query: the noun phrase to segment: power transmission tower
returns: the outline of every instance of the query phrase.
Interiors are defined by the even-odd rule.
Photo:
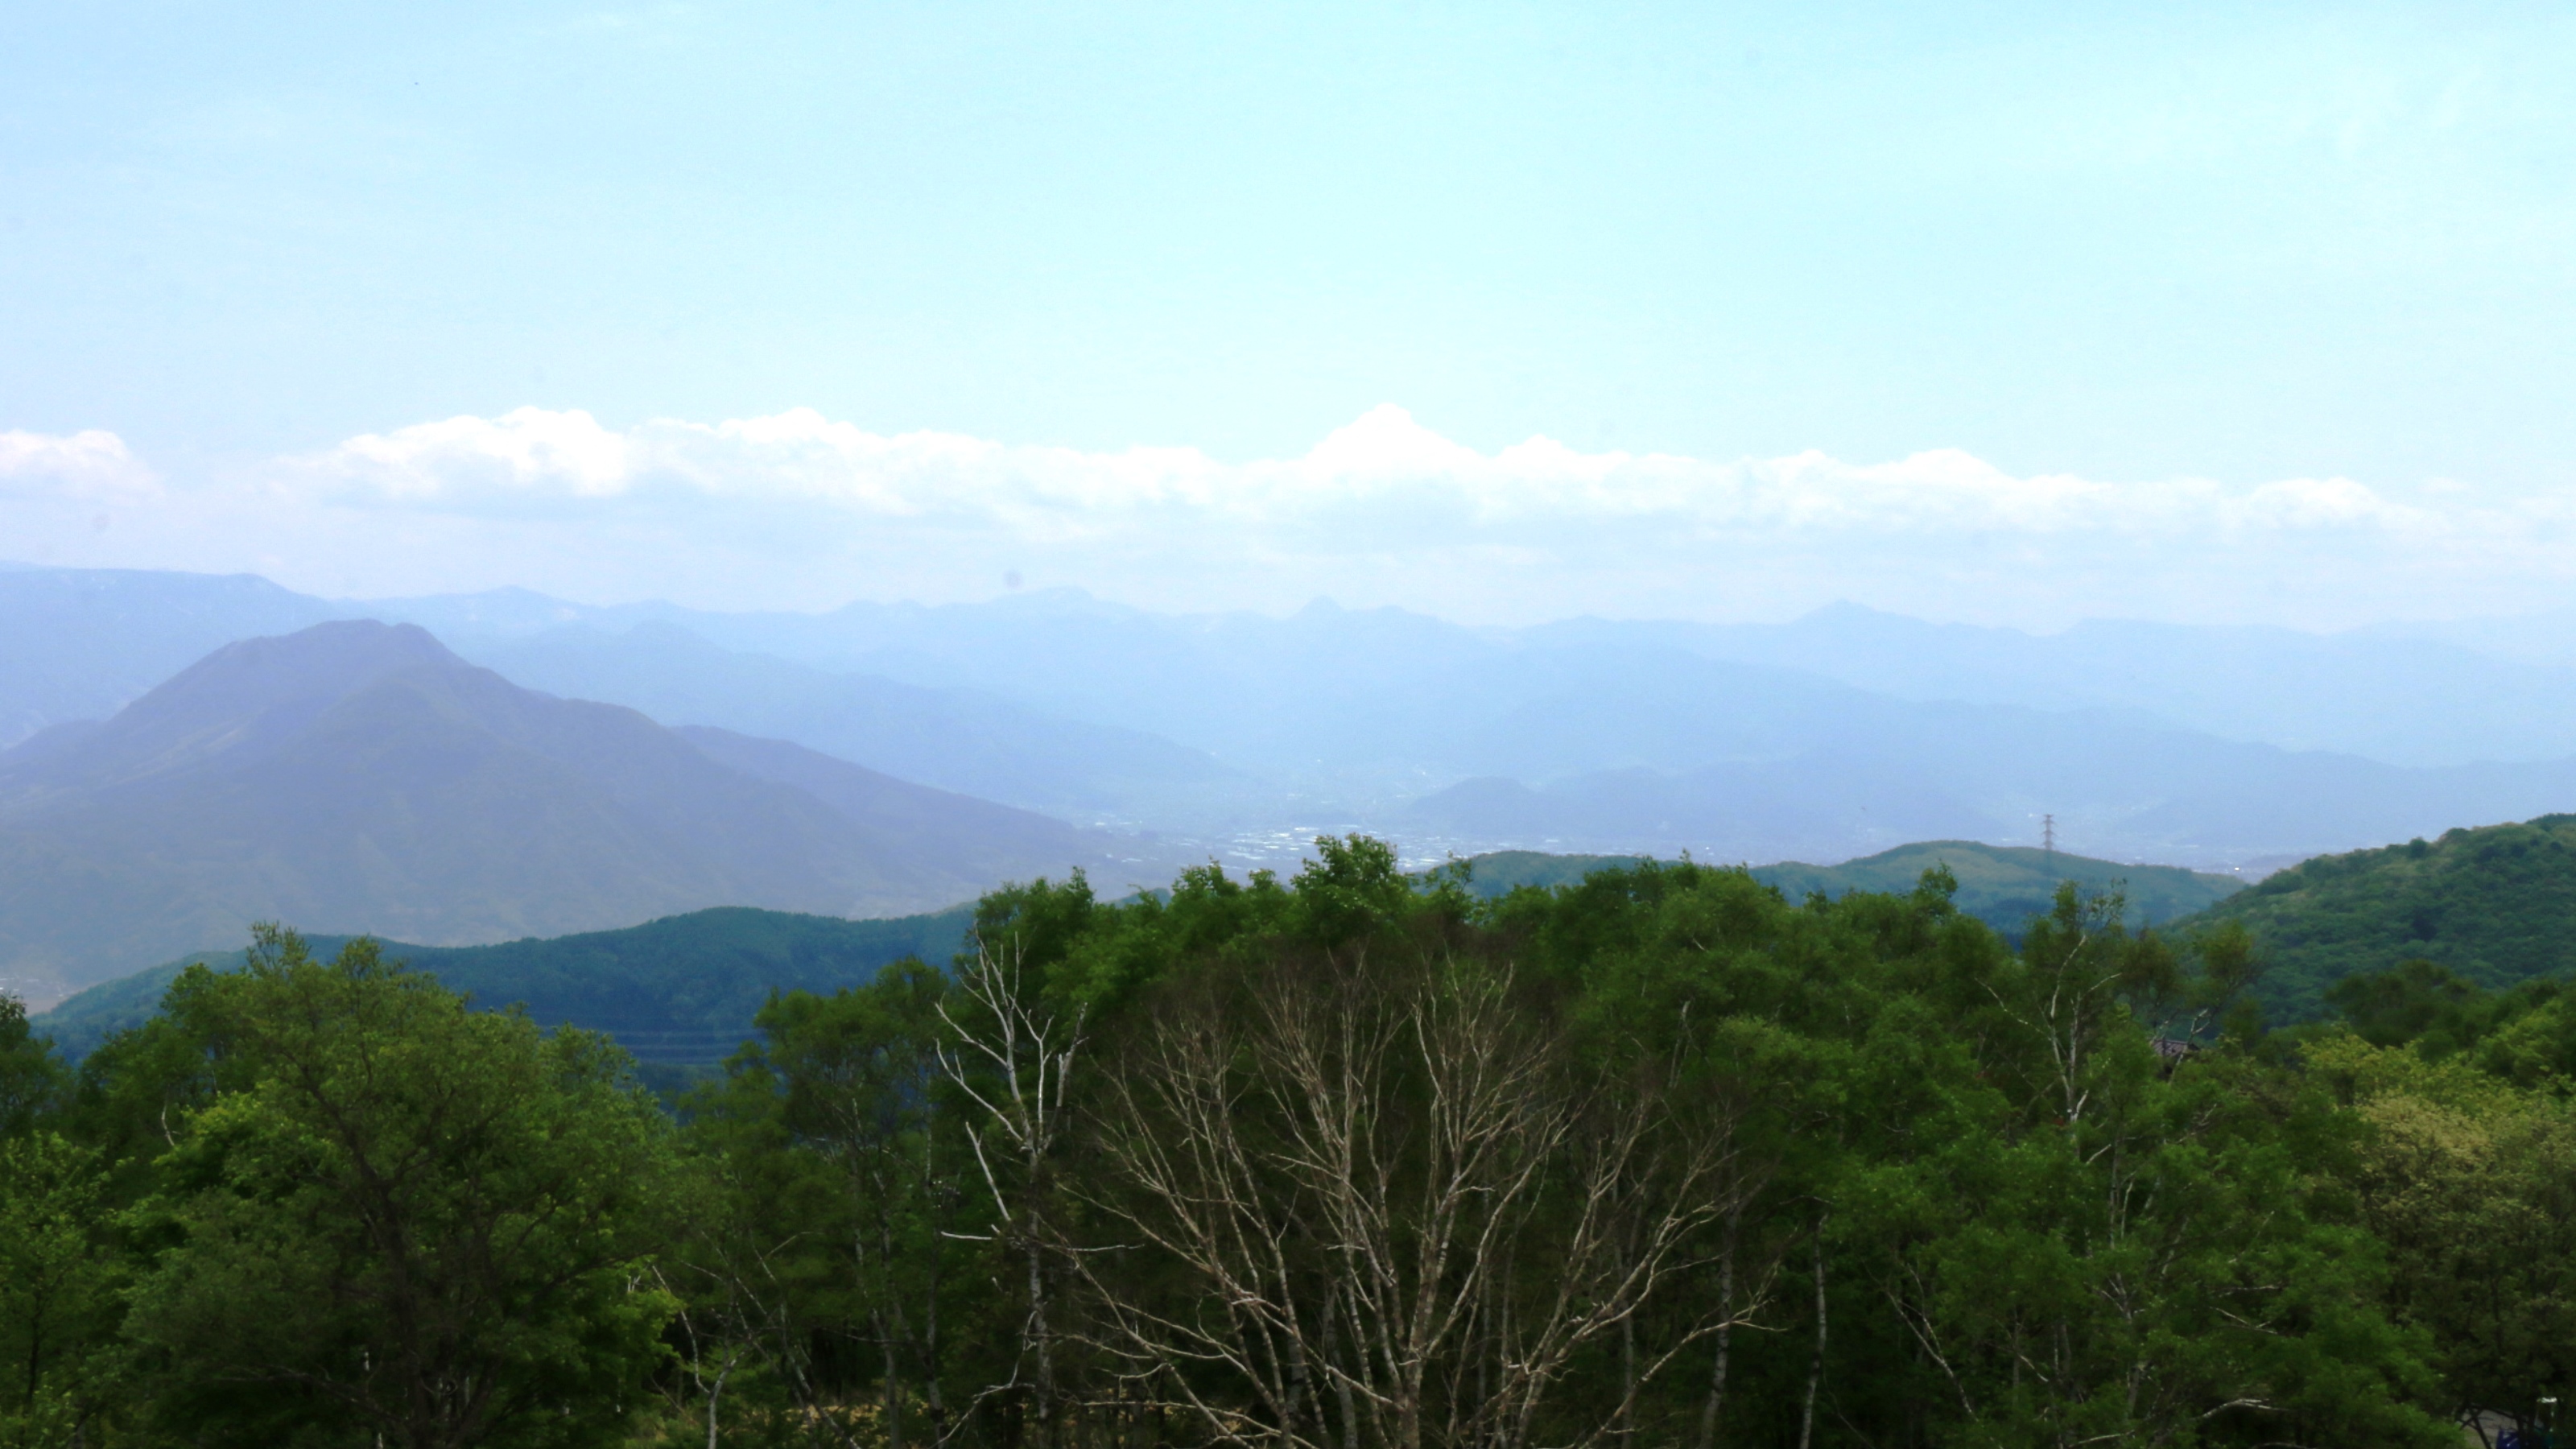
[[[2053,814],[2043,814],[2043,849],[2052,862],[2055,851]]]

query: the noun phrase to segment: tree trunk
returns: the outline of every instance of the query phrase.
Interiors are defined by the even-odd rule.
[[[947,1420],[941,1382],[938,1334],[939,1285],[940,1277],[935,1256],[927,1288],[925,1333],[922,1356],[926,1387],[926,1404],[931,1423],[931,1436],[933,1444],[944,1443],[947,1433]]]
[[[1035,1355],[1036,1377],[1034,1403],[1036,1422],[1035,1442],[1043,1449],[1053,1449],[1051,1361],[1040,1245],[1032,1232],[1026,1241],[1025,1248],[1030,1315],[1028,1329]]]
[[[895,1335],[880,1314],[879,1328],[884,1374],[883,1396],[885,1441],[888,1449],[903,1449],[904,1442]]]
[[[740,1349],[736,1349],[728,1353],[725,1363],[716,1376],[711,1387],[707,1412],[707,1449],[717,1449],[719,1432],[718,1412],[723,1387]]]
[[[1734,1316],[1734,1285],[1742,1208],[1740,1204],[1729,1212],[1720,1258],[1720,1320],[1715,1336],[1715,1355],[1710,1387],[1700,1420],[1696,1449],[1714,1449],[1730,1364],[1731,1334]]]
[[[1634,1445],[1636,1433],[1635,1422],[1637,1383],[1637,1365],[1634,1314],[1630,1313],[1621,1320],[1623,1392],[1619,1440],[1624,1449]]]
[[[1358,1427],[1349,1379],[1341,1373],[1333,1373],[1333,1379],[1341,1424],[1343,1449],[1358,1449]],[[1337,1292],[1327,1294],[1322,1328],[1323,1338],[1323,1355],[1328,1365],[1336,1365],[1338,1350],[1336,1312],[1339,1296]]]
[[[1824,1370],[1827,1335],[1826,1275],[1823,1234],[1826,1218],[1820,1215],[1814,1244],[1813,1261],[1815,1320],[1814,1346],[1810,1377],[1806,1391],[1798,1449],[1811,1449],[1816,1403]]]

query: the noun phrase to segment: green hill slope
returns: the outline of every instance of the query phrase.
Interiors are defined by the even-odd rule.
[[[2016,937],[2034,916],[2046,913],[2059,883],[2071,880],[2084,890],[2124,890],[2131,925],[2162,925],[2201,910],[2245,888],[2238,879],[2170,866],[2127,864],[2026,847],[2000,847],[1962,840],[1914,843],[1830,867],[1791,862],[1753,868],[1755,876],[1797,898],[1813,890],[1837,897],[1852,891],[1910,892],[1924,870],[1946,864],[1959,880],[1957,902],[1962,910]]]
[[[1924,870],[1946,863],[1960,882],[1956,899],[1962,910],[2008,933],[2018,933],[2034,915],[2044,914],[2059,882],[2071,879],[2086,889],[2125,888],[2132,924],[2162,924],[2202,910],[2244,888],[2236,879],[2167,866],[2131,865],[2021,847],[2001,847],[1963,841],[1936,841],[1911,844],[1830,867],[1791,862],[1754,867],[1751,874],[1797,900],[1813,891],[1836,897],[1853,891],[1910,892]],[[1473,858],[1473,886],[1480,894],[1500,895],[1522,885],[1545,887],[1574,883],[1592,871],[1634,864],[1638,857],[1499,852]]]
[[[751,1019],[771,990],[801,987],[825,992],[870,979],[883,965],[910,955],[942,963],[961,946],[973,909],[962,905],[942,912],[881,920],[852,920],[734,907],[698,911],[619,930],[462,948],[386,943],[386,955],[435,975],[445,985],[495,1009],[523,1003],[537,1021],[608,1032],[642,1062],[687,1064],[718,1061],[752,1033]],[[149,1018],[170,982],[192,961],[220,970],[240,968],[244,952],[197,954],[78,993],[34,1021],[69,1054],[84,1054],[108,1035]],[[346,937],[308,937],[319,956],[336,952]]]
[[[1642,863],[1647,857],[1618,855],[1554,854],[1531,851],[1498,851],[1471,857],[1470,887],[1477,896],[1498,897],[1522,887],[1550,888],[1577,883],[1596,871],[1626,867]]]
[[[751,1018],[771,990],[798,987],[827,991],[866,980],[885,964],[909,955],[942,962],[961,946],[973,907],[962,905],[942,912],[879,920],[851,920],[738,907],[703,910],[624,929],[472,947],[435,947],[388,941],[387,952],[494,1009],[523,1003],[538,1021],[609,1032],[642,1062],[672,1064],[716,1062],[751,1034]],[[2157,923],[2208,905],[2238,888],[2230,878],[1964,842],[1928,842],[1831,867],[1789,863],[1754,868],[1754,875],[1792,895],[1910,890],[1923,870],[1945,862],[1959,878],[1961,908],[2010,932],[2041,911],[2061,878],[2096,888],[2126,881],[2134,921]],[[107,1036],[150,1017],[170,982],[191,962],[238,970],[242,951],[194,954],[75,994],[34,1022],[72,1056],[84,1054]],[[1594,871],[1634,863],[1635,857],[1502,852],[1474,858],[1474,888],[1498,896],[1515,887],[1567,885]],[[335,953],[346,937],[308,936],[317,954]]]
[[[2322,992],[2347,975],[2384,970],[2406,960],[2427,959],[2492,990],[2576,965],[2576,815],[2548,815],[2524,823],[2450,830],[2438,839],[2314,858],[2269,878],[2202,913],[2201,920],[2243,919],[2269,962],[2261,992],[2275,1021],[2294,1021],[2322,1015]]]

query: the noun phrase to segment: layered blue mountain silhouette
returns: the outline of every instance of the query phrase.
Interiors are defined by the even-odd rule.
[[[1004,879],[1064,871],[1101,854],[1101,843],[1059,820],[894,779],[799,747],[712,731],[674,732],[628,708],[540,695],[464,662],[419,627],[346,620],[224,646],[100,723],[54,726],[0,756],[0,971],[39,995],[193,950],[236,946],[250,921],[274,917],[321,931],[368,931],[426,944],[456,944],[620,926],[710,905],[750,905],[844,916],[889,915],[954,904]]]
[[[1402,611],[1314,605],[1288,617],[1155,615],[1063,589],[955,606],[858,604],[822,614],[719,613],[654,603],[593,608],[522,591],[364,603],[310,598],[250,577],[0,568],[0,746],[0,854],[0,975],[60,978],[235,943],[240,922],[273,913],[318,930],[372,929],[433,945],[626,924],[699,905],[743,904],[844,914],[944,906],[1000,879],[1114,856],[1119,886],[1151,882],[1189,858],[1284,864],[1318,830],[1380,830],[1417,859],[1511,848],[1831,862],[1926,838],[2036,844],[2042,815],[2083,855],[2242,868],[2576,807],[2576,670],[2530,652],[2474,649],[2475,631],[2342,634],[2101,622],[2050,635],[1924,623],[1842,605],[1778,626],[1579,620],[1521,629],[1469,628]],[[294,635],[325,618],[381,625]]]

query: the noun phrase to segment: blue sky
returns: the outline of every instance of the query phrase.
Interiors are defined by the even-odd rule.
[[[1317,590],[1467,617],[1586,611],[1772,617],[1842,595],[1925,614],[2044,624],[2101,612],[2318,622],[2543,607],[2575,580],[2576,14],[2562,7],[1874,5],[308,7],[239,3],[11,7],[0,24],[0,436],[0,558],[260,569],[308,587],[359,592],[517,582],[582,594],[818,605],[851,596],[989,594],[1004,568],[1169,607],[1285,606]],[[810,455],[674,463],[671,428],[796,416],[850,432],[987,445],[973,508],[954,472],[851,484],[873,445],[833,443],[840,511],[817,511]],[[1375,442],[1367,507],[1279,503],[1279,469],[1354,428]],[[1962,511],[1864,472],[1958,453],[2005,480]],[[1550,503],[1496,503],[1493,458],[1537,435],[1602,464],[1552,465]],[[589,425],[622,455],[587,472],[523,441]],[[1180,472],[1136,512],[1134,449],[1189,450]],[[1745,498],[1763,477],[1840,519]],[[2054,478],[2107,489],[2070,515]],[[1441,475],[1429,501],[1397,486],[1407,467]],[[1631,487],[1645,456],[1685,460]]]

